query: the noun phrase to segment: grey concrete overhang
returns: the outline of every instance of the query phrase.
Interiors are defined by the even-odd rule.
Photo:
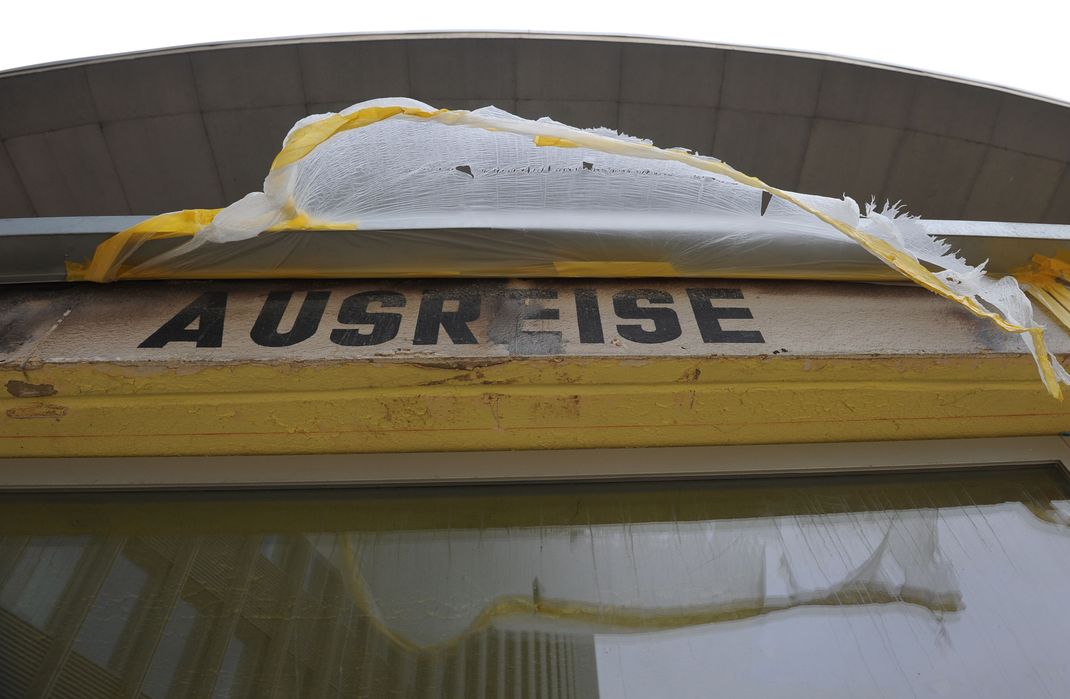
[[[714,155],[777,186],[812,193],[905,201],[910,212],[930,218],[1070,223],[1070,105],[979,84],[828,56],[628,37],[480,33],[314,37],[197,46],[83,60],[0,73],[0,217],[150,214],[184,208],[220,207],[258,188],[288,128],[305,114],[336,110],[372,97],[409,96],[437,106],[469,109],[491,104],[527,117],[548,116],[578,126],[601,126]]]

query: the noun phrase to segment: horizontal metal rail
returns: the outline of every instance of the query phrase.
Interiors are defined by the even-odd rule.
[[[115,233],[145,220],[145,216],[85,216],[0,219],[0,284],[66,281],[66,262],[85,262],[91,258],[96,246]],[[1029,263],[1033,255],[1055,256],[1061,253],[1070,254],[1070,225],[928,220],[921,222],[929,233],[944,239],[973,265],[988,260],[988,269],[997,274],[1005,274]],[[799,269],[816,269],[825,264],[833,266],[841,263],[855,268],[871,266],[877,273],[885,269],[882,263],[845,237],[842,242],[822,241],[811,248],[801,248],[797,243],[781,253],[798,262]],[[380,245],[383,238],[397,231],[363,231],[331,233],[350,237],[376,239]],[[528,243],[537,245],[539,236],[559,237],[562,232],[548,233],[529,231],[513,232],[526,237]],[[754,252],[754,266],[760,269],[774,251],[765,246]],[[441,235],[463,240],[466,235],[476,235],[474,231],[453,229],[441,231]],[[160,251],[181,243],[181,238],[157,242]],[[745,269],[745,257],[735,260],[737,269]],[[284,236],[305,235],[302,231],[271,234]],[[694,233],[697,242],[701,239],[702,233]]]

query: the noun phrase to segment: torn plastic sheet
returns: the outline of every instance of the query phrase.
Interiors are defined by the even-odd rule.
[[[342,571],[349,594],[388,638],[409,651],[449,647],[490,627],[579,634],[645,632],[743,620],[802,607],[909,604],[938,615],[965,608],[952,567],[940,551],[936,510],[913,511],[690,523],[643,523],[554,529],[455,531],[429,536],[427,531],[345,534],[331,550],[332,563]],[[450,570],[467,570],[462,582],[444,573]],[[827,547],[830,529],[837,533],[836,547]]]
[[[108,281],[119,279],[442,276],[729,276],[733,275],[844,280],[873,278],[835,265],[796,269],[792,263],[792,248],[842,243],[844,236],[910,280],[1019,335],[1036,362],[1050,394],[1061,399],[1060,383],[1070,384],[1070,376],[1046,349],[1042,328],[1034,321],[1032,306],[1013,276],[995,280],[960,258],[894,207],[861,213],[854,200],[811,196],[778,190],[717,160],[680,149],[666,149],[604,129],[582,130],[544,118],[533,122],[492,107],[471,111],[436,110],[415,100],[395,98],[363,102],[338,113],[306,117],[290,130],[261,191],[252,193],[225,209],[178,212],[150,219],[101,243],[89,264],[68,266],[71,280]],[[361,246],[360,231],[398,232],[392,255],[377,259]],[[240,246],[241,241],[269,239],[274,231],[306,231],[308,236],[289,236],[287,246]],[[459,255],[451,230],[489,232]],[[533,232],[558,232],[551,250],[523,234]],[[183,237],[187,241],[161,253],[154,242]],[[768,260],[753,270],[754,252],[769,249]],[[746,270],[739,267],[740,250],[751,254]]]

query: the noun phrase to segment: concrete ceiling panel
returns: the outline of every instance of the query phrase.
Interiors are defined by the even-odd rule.
[[[105,215],[130,213],[100,126],[93,124],[10,139],[5,145],[39,216]]]
[[[620,130],[629,135],[652,140],[655,145],[662,147],[684,147],[705,155],[712,154],[716,121],[716,110],[712,108],[646,104],[623,103],[620,108]]]
[[[839,196],[845,192],[861,205],[872,197],[883,202],[885,182],[899,142],[903,134],[900,130],[883,127],[820,119],[815,119],[799,183],[799,191],[830,196]]]
[[[112,121],[162,115],[199,112],[200,109],[190,56],[179,54],[152,57],[139,60],[123,60],[90,65],[86,67],[87,78],[101,121]]]
[[[712,108],[718,106],[724,63],[724,51],[715,49],[695,49],[687,47],[659,45],[627,44],[622,49],[621,101],[661,105],[679,105]]]
[[[32,217],[36,214],[30,199],[16,169],[7,152],[7,148],[0,144],[0,218]]]
[[[201,114],[165,116],[104,124],[104,134],[133,214],[151,214],[187,208],[212,208],[222,206],[225,202]]]
[[[821,81],[822,65],[820,61],[805,59],[784,60],[782,56],[747,52],[729,52],[726,58],[724,80],[721,92],[720,107],[730,110],[811,116],[815,113],[819,86]]]
[[[988,148],[980,171],[975,181],[963,214],[964,218],[980,220],[996,220],[1014,222],[1038,222],[1043,221],[1051,199],[1065,170],[1065,164],[1033,156],[997,148]]]
[[[98,122],[98,117],[84,68],[76,67],[0,78],[0,137],[5,139],[23,135],[38,133]]]
[[[526,117],[550,116],[576,126],[616,128],[669,145],[682,145],[712,154],[779,186],[834,195],[903,197],[914,210],[935,217],[953,211],[1006,220],[1070,220],[1066,164],[1070,159],[1070,108],[947,79],[782,53],[664,43],[504,35],[487,37],[294,40],[268,46],[234,45],[98,60],[0,77],[0,131],[11,167],[0,156],[0,204],[20,213],[148,213],[190,206],[216,206],[258,187],[286,127],[303,114],[336,111],[371,97],[413,96],[443,107],[473,109],[491,104]],[[962,171],[976,168],[976,187],[964,196]],[[52,132],[47,138],[23,139]]]
[[[617,101],[619,97],[621,46],[612,42],[521,40],[516,43],[517,97],[522,100],[556,100]]]
[[[985,146],[975,143],[936,135],[908,132],[899,146],[885,191],[885,196],[892,201],[901,200],[909,213],[929,218],[957,219],[961,217],[973,183],[984,159]]]
[[[517,101],[513,99],[494,98],[468,99],[441,98],[433,101],[432,106],[439,108],[467,110],[475,110],[484,107],[493,106],[508,112],[515,114],[517,110]]]
[[[902,128],[909,114],[914,94],[915,79],[907,74],[842,63],[829,63],[825,67],[819,93],[816,116],[830,119]]]
[[[580,128],[589,128],[604,127],[612,129],[618,129],[618,103],[611,101],[589,101],[567,100],[558,101],[542,100],[518,100],[517,114],[527,119],[536,119],[546,116],[563,123]]]
[[[1002,100],[991,141],[993,145],[1033,155],[1065,161],[1070,159],[1070,109],[1045,102],[1006,94]]]
[[[407,97],[413,93],[410,83],[406,41],[369,41],[368,42],[320,43],[307,44],[299,47],[301,67],[304,79],[306,99],[310,103],[328,103],[345,102],[347,106],[368,99],[384,97]]]
[[[231,110],[220,112],[205,112],[204,118],[211,149],[218,167],[225,200],[229,203],[237,200],[252,191],[261,191],[271,163],[282,145],[285,136],[294,123],[305,115],[302,106],[283,106],[246,110]]]
[[[426,101],[445,98],[464,99],[488,98],[497,99],[514,99],[516,95],[515,70],[515,43],[502,40],[469,39],[465,40],[430,40],[413,42],[407,47],[411,84],[411,96]]]
[[[309,104],[306,108],[306,115],[319,114],[323,114],[333,112],[339,112],[351,106],[354,103],[346,101],[334,101],[330,102],[322,102]]]
[[[780,188],[793,189],[798,186],[798,181],[810,134],[812,119],[803,117],[742,112],[722,109],[719,114],[712,154],[739,170]]]
[[[208,111],[302,104],[308,101],[305,97],[297,46],[282,46],[251,47],[240,50],[231,49],[193,53],[191,57],[201,109]]]
[[[1066,166],[1057,186],[1050,200],[1043,220],[1048,223],[1055,223],[1070,224],[1070,166]]]
[[[907,123],[907,128],[916,131],[959,138],[984,143],[989,143],[1002,97],[999,93],[979,87],[935,78],[917,77],[917,87],[911,111]]]

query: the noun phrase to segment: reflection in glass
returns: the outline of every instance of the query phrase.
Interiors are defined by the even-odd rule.
[[[740,696],[785,697],[1066,695],[1070,674],[1061,649],[1070,621],[1063,590],[1070,567],[1070,487],[1056,468],[1026,467],[993,471],[640,484],[194,494],[0,496],[0,696],[67,693],[152,697],[511,697]]]
[[[43,629],[48,622],[59,598],[74,573],[87,540],[83,537],[35,537],[25,546],[11,570],[0,571],[4,583],[0,596],[0,607],[17,615],[34,626]]]
[[[154,653],[153,658],[140,690],[152,699],[167,699],[174,684],[179,665],[185,656],[185,651],[190,640],[198,617],[197,609],[184,600],[179,599],[171,612]]]
[[[121,555],[111,566],[102,586],[95,594],[92,605],[74,641],[73,649],[98,665],[118,669],[121,665],[116,656],[123,633],[149,580],[149,574],[130,560],[127,556]]]
[[[277,535],[269,535],[262,538],[260,550],[262,555],[277,566],[282,564],[283,548],[281,542],[281,537]]]
[[[244,642],[239,638],[235,637],[230,640],[225,654],[214,683],[212,695],[213,699],[225,699],[236,696],[236,681],[239,675],[239,669],[246,651]]]

